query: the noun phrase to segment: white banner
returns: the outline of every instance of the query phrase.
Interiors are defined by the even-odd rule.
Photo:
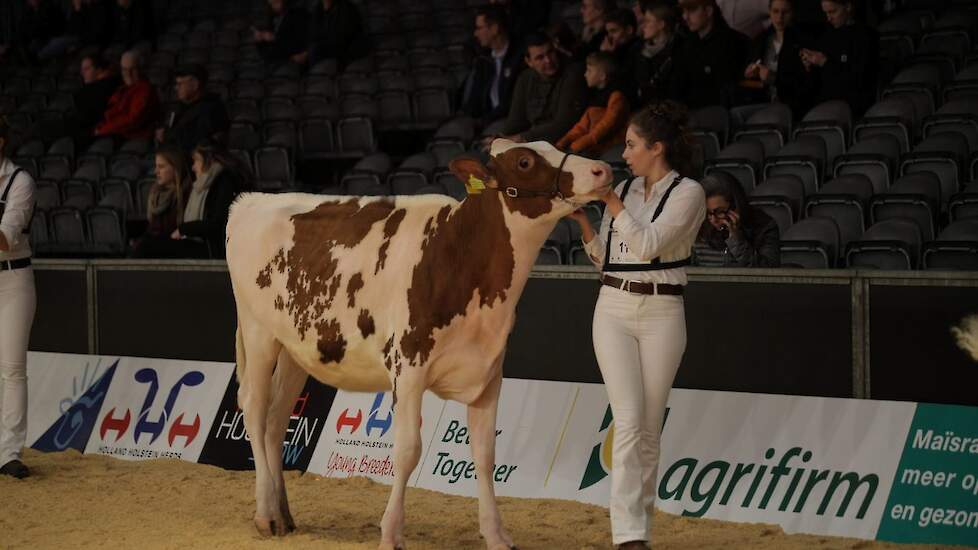
[[[31,352],[27,363],[28,387],[28,424],[27,439],[28,445],[46,451],[60,451],[68,449],[84,450],[98,418],[105,395],[115,373],[119,358],[82,355]]]
[[[119,363],[101,411],[85,452],[110,455],[118,458],[134,460],[157,458],[176,458],[193,462],[198,459],[233,370],[233,365],[225,363],[159,360],[140,358],[122,358]]]
[[[578,384],[514,379],[504,379],[502,387],[496,422],[496,452],[492,475],[497,495],[540,498],[554,496],[546,490],[549,472],[562,439]],[[470,447],[466,406],[455,402],[447,402],[432,443],[427,449],[419,466],[420,471],[416,486],[454,494],[473,496],[477,495],[477,481]]]

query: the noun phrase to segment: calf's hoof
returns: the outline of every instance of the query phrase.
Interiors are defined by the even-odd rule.
[[[283,519],[278,520],[266,518],[255,518],[254,521],[256,528],[261,536],[265,537],[280,536],[284,536],[293,531],[295,528],[294,522]]]

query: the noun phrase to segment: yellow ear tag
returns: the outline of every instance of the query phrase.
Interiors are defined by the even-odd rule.
[[[480,194],[486,187],[485,182],[477,178],[473,175],[470,175],[467,182],[465,184],[468,194]]]

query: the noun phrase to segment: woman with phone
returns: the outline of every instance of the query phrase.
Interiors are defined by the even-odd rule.
[[[610,188],[601,200],[607,204],[600,229],[597,233],[580,210],[568,216],[580,224],[586,252],[601,271],[602,285],[593,318],[593,345],[606,387],[614,419],[613,463],[610,506],[613,543],[626,550],[648,548],[656,489],[660,434],[668,395],[686,346],[686,331],[683,295],[691,249],[706,209],[703,188],[695,181],[682,175],[690,172],[692,139],[688,131],[686,108],[670,100],[649,105],[633,116],[626,134],[624,157],[635,177]]]
[[[761,210],[750,206],[739,183],[731,177],[721,172],[714,172],[702,179],[706,200],[706,216],[693,249],[693,264],[702,267],[764,267],[771,268],[780,266],[780,244],[779,229],[776,221]]]

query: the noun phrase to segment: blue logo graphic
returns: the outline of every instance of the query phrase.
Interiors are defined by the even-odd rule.
[[[46,452],[55,452],[70,449],[84,451],[95,424],[105,396],[111,383],[118,361],[117,359],[99,379],[93,382],[77,400],[69,396],[60,402],[62,413],[58,420],[33,444],[32,448]],[[94,380],[98,370],[98,366],[89,374],[89,367],[86,363],[80,387],[84,388],[90,379]],[[73,383],[73,394],[77,394],[79,385],[77,377]]]

